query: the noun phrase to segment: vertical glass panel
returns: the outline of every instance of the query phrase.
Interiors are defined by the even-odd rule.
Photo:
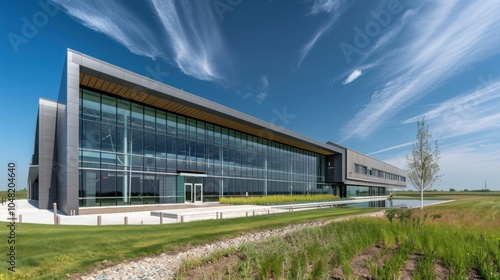
[[[104,123],[115,124],[116,122],[117,107],[116,106],[116,98],[105,95],[102,95],[101,122]]]
[[[100,154],[99,152],[89,151],[82,151],[81,156],[81,165],[82,167],[95,168],[100,168]]]
[[[80,174],[81,178],[80,182],[81,182],[79,197],[83,199],[82,206],[96,206],[96,198],[97,194],[100,190],[100,172],[93,170],[82,170]]]
[[[129,184],[128,177],[129,177],[127,172],[116,172],[116,197],[117,197],[116,201],[117,205],[124,205],[129,204],[128,199],[129,198],[124,196],[128,195],[128,182]]]
[[[155,109],[153,109],[149,107],[144,107],[144,128],[146,131],[150,131],[154,132],[155,130],[155,124],[156,120],[155,113]]]
[[[116,197],[116,172],[106,171],[101,171],[101,191],[100,193],[101,197]]]
[[[156,137],[156,142],[155,140],[156,148],[156,157],[166,157],[166,136],[162,134],[158,134],[157,132]]]
[[[116,154],[112,153],[101,153],[101,169],[107,169],[116,170]]]
[[[153,132],[149,132],[145,131],[144,134],[144,155],[147,156],[153,156],[155,153],[155,133]]]
[[[138,130],[131,130],[131,137],[130,144],[133,155],[134,154],[138,155],[142,155],[143,153],[143,132]]]
[[[220,141],[222,141],[221,136],[221,127],[219,126],[214,126],[214,143],[218,144],[219,146],[222,142]]]
[[[107,124],[103,123],[101,126],[101,138],[100,136],[101,142],[101,150],[104,151],[116,152],[116,126],[111,124]]]
[[[129,155],[119,154],[118,153],[116,157],[117,161],[117,170],[128,170],[129,165],[129,161],[130,157]]]
[[[121,100],[117,100],[117,106],[118,104],[117,113],[117,125],[127,127],[131,126],[130,125],[130,117],[131,119],[130,113],[131,115],[130,108],[130,103],[129,101]]]
[[[132,115],[131,125],[133,128],[142,130],[143,128],[143,121],[144,117],[143,110],[143,106],[138,104],[132,103],[131,106],[131,117]]]
[[[178,168],[177,165],[177,161],[174,157],[174,159],[168,158],[167,161],[167,172],[170,173],[174,173],[178,170],[177,169],[181,169],[180,167]]]
[[[160,110],[156,110],[156,132],[160,134],[166,134],[167,124],[167,116],[166,112]]]
[[[100,148],[100,124],[97,122],[85,120],[82,120],[81,125],[83,126],[81,127],[82,135],[81,148],[88,149],[99,150]]]
[[[171,113],[167,113],[167,134],[176,137],[177,135],[177,117],[176,115]]]
[[[177,134],[179,138],[183,138],[186,139],[187,137],[186,120],[186,118],[182,116],[178,116],[177,121]]]
[[[153,174],[145,174],[143,180],[143,196],[147,196],[143,199],[145,199],[144,204],[155,204],[155,198],[148,198],[148,196],[153,197],[158,196],[158,191],[156,181],[156,176]]]
[[[155,158],[151,156],[145,156],[144,159],[144,171],[153,172],[155,172]]]
[[[231,130],[229,130],[229,146],[231,147],[235,147],[236,145],[235,135],[235,131]]]
[[[206,124],[206,139],[207,143],[213,143],[214,141],[214,126],[211,124]]]
[[[87,90],[83,90],[82,99],[83,97],[82,104],[82,118],[88,120],[100,121],[100,94],[92,92]]]
[[[167,159],[165,158],[156,158],[156,172],[160,172],[164,173],[167,172]]]
[[[241,143],[242,139],[241,138],[241,133],[237,131],[235,133],[235,144],[236,148],[241,148]]]
[[[188,134],[188,139],[195,141],[196,141],[196,121],[192,119],[187,119],[188,130],[189,136]]]
[[[177,153],[176,142],[176,138],[167,136],[166,141],[166,152],[169,158],[174,158],[175,160],[175,156]]]
[[[126,127],[125,127],[120,126],[116,127],[116,146],[115,148],[117,153],[124,153],[128,154],[131,153],[130,141],[131,137],[130,135],[130,131],[131,130]]]
[[[141,173],[131,173],[131,184],[130,188],[131,200],[131,204],[143,204],[142,198],[143,180],[143,174]]]
[[[205,142],[206,140],[206,136],[205,123],[201,121],[197,121],[197,126],[196,131],[197,137],[197,141],[201,141]]]
[[[176,152],[178,160],[186,160],[188,155],[188,153],[187,140],[180,138],[178,139],[177,140],[176,146],[177,148],[177,152]]]
[[[228,129],[224,128],[222,128],[222,144],[225,148],[226,147],[229,145],[229,134]]]
[[[203,142],[196,142],[196,157],[200,160],[201,158],[202,162],[205,158],[205,143]]]
[[[138,171],[143,171],[144,160],[142,156],[131,156],[131,170]]]

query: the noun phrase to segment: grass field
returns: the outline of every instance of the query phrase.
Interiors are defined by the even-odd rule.
[[[313,279],[354,279],[358,278],[383,279],[399,278],[404,279],[500,279],[500,193],[490,192],[487,196],[474,193],[438,193],[432,197],[438,199],[455,199],[456,201],[412,211],[406,218],[396,218],[391,222],[387,219],[364,218],[329,224],[321,228],[301,230],[290,234],[283,238],[272,238],[263,242],[248,244],[236,253],[238,258],[225,257],[220,266],[207,275],[202,272],[210,270],[198,267],[184,267],[178,277],[217,279]],[[418,198],[418,193],[397,194],[395,198]],[[230,262],[231,258],[237,261]]]
[[[488,197],[492,196],[496,197],[500,196],[500,191],[479,192],[475,192],[467,191],[469,192],[457,191],[453,192],[445,191],[425,191],[424,194],[424,200],[440,200],[461,199],[468,200],[473,198]],[[407,192],[395,192],[395,199],[420,199],[420,193],[416,191],[410,191],[412,192],[405,191]]]
[[[492,192],[485,196],[477,193],[433,192],[434,199],[456,199],[454,202],[428,207],[424,211],[416,210],[413,216],[415,220],[404,224],[398,221],[389,222],[385,219],[365,219],[333,224],[315,232],[305,231],[283,239],[284,243],[278,244],[276,238],[268,241],[269,247],[249,245],[237,254],[244,254],[249,262],[236,263],[230,270],[231,276],[222,278],[238,279],[248,276],[277,276],[311,278],[330,276],[333,268],[347,276],[356,274],[350,266],[350,262],[365,250],[377,245],[381,248],[380,254],[392,253],[387,266],[375,263],[376,256],[371,257],[370,272],[376,277],[397,273],[402,263],[418,252],[422,258],[419,275],[432,275],[430,267],[437,260],[442,261],[446,267],[453,268],[454,273],[449,277],[458,279],[472,267],[485,274],[492,268],[491,274],[498,279],[500,240],[500,192]],[[160,253],[180,251],[187,246],[203,244],[253,231],[282,227],[289,224],[328,219],[371,212],[378,209],[356,208],[332,208],[320,210],[302,211],[271,215],[164,225],[79,226],[18,224],[16,230],[16,273],[7,272],[7,237],[4,242],[2,255],[6,258],[0,262],[0,279],[64,279],[68,273],[88,272],[97,267],[105,260],[114,263]],[[416,218],[421,223],[426,215],[442,214],[440,219],[427,218],[423,226],[415,226]],[[419,193],[413,193],[396,194],[396,198],[417,198]],[[299,270],[278,269],[279,265],[304,268]],[[226,270],[220,269],[221,276],[226,276]],[[333,236],[335,242],[328,241],[327,236]],[[260,248],[267,248],[263,254]],[[432,197],[426,193],[425,199]],[[326,243],[330,247],[321,247]],[[0,223],[3,228],[6,223]],[[489,253],[481,255],[483,251]]]
[[[118,263],[126,259],[132,259],[164,252],[180,250],[186,246],[205,244],[217,240],[250,232],[281,227],[291,224],[372,212],[376,209],[332,208],[323,210],[307,211],[301,211],[289,213],[221,220],[215,220],[165,225],[94,226],[64,226],[25,224],[17,224],[16,231],[16,268],[17,272],[11,273],[7,271],[7,237],[2,247],[5,252],[0,254],[6,259],[0,262],[0,278],[11,279],[65,279],[67,274],[90,271],[105,260],[114,263]],[[1,228],[5,228],[5,223],[0,223]]]

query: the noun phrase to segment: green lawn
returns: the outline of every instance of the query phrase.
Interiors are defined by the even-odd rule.
[[[372,212],[378,209],[344,208],[331,208],[320,210],[302,211],[253,217],[193,222],[180,224],[160,225],[155,225],[85,226],[17,224],[16,236],[17,261],[16,266],[17,272],[13,274],[7,271],[7,264],[4,260],[0,262],[0,272],[7,278],[15,276],[19,279],[64,279],[67,273],[72,273],[90,271],[105,260],[118,263],[126,259],[131,259],[171,251],[177,251],[186,246],[202,244],[229,237],[235,236],[252,231],[282,227],[289,224],[300,223],[316,220],[321,220]],[[7,252],[7,242],[5,237],[5,244],[2,248]],[[1,227],[5,228],[5,223],[0,223]]]

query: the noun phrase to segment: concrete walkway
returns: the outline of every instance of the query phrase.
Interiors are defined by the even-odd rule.
[[[273,209],[267,206],[244,205],[238,206],[233,206],[223,205],[217,206],[212,204],[205,207],[196,206],[191,208],[160,210],[154,212],[164,211],[169,213],[178,215],[178,218],[174,219],[165,217],[162,219],[164,224],[181,222],[181,215],[184,222],[207,219],[214,219],[222,214],[224,218],[237,217],[241,217],[254,214],[259,215],[286,212],[285,210]],[[101,225],[123,225],[126,216],[129,225],[152,224],[160,224],[160,218],[159,214],[155,215],[150,211],[129,212],[123,213],[95,214],[72,216],[68,216],[58,210],[58,214],[61,225],[97,225],[98,216],[101,216]],[[22,223],[54,224],[54,215],[53,210],[41,210],[27,200],[16,200],[16,206],[15,206],[17,222],[22,218]],[[10,217],[7,204],[0,205],[0,221],[6,222],[10,222]]]
[[[264,215],[294,211],[305,210],[326,207],[333,207],[341,205],[371,201],[376,199],[359,199],[355,200],[347,200],[327,202],[272,206],[242,205],[224,205],[216,203],[198,204],[183,204],[179,208],[179,204],[173,205],[163,205],[164,209],[159,210],[115,213],[90,214],[74,216],[65,215],[61,212],[58,213],[59,221],[60,225],[98,225],[98,217],[100,217],[101,225],[124,225],[126,220],[128,225],[153,224],[165,224],[200,220],[241,217],[259,215]],[[40,210],[31,202],[27,200],[15,200],[15,214],[17,219],[16,222],[43,224],[54,224],[54,215],[53,210]],[[0,206],[0,221],[8,222],[10,218],[7,203]],[[159,217],[163,214],[163,218]]]

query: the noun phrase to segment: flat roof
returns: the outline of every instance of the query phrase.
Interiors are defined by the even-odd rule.
[[[132,72],[73,50],[68,49],[67,60],[80,65],[79,80],[80,86],[114,95],[165,110],[239,131],[266,139],[325,155],[329,155],[337,153],[343,153],[344,149],[336,146],[330,145],[299,134],[274,124],[263,121],[259,119],[208,100]]]

